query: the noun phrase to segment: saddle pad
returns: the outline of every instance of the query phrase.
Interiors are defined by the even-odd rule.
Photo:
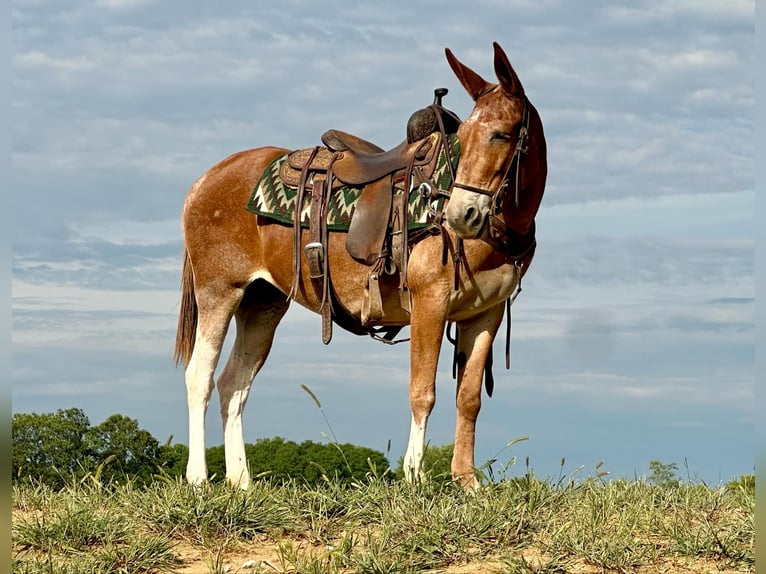
[[[279,175],[281,165],[285,162],[290,154],[288,153],[274,159],[264,171],[256,185],[246,206],[247,211],[289,225],[293,225],[293,212],[296,200],[297,190],[284,184]],[[347,186],[333,191],[329,201],[327,227],[331,231],[348,231],[357,202],[365,187],[355,187]],[[428,211],[426,203],[418,194],[413,192],[409,198],[409,229],[416,229],[424,227],[428,224]],[[441,149],[436,168],[432,179],[441,189],[447,189],[451,184],[451,176],[444,150]],[[309,215],[311,194],[306,192],[301,210],[301,227],[309,228]],[[453,162],[453,170],[457,168],[460,150],[459,142],[455,134],[449,134],[449,141]],[[441,198],[432,204],[435,209],[441,209],[445,199]]]

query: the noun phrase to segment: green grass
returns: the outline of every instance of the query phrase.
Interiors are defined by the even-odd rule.
[[[247,492],[233,491],[220,483],[191,487],[180,481],[160,480],[142,490],[129,485],[103,487],[95,481],[81,481],[57,492],[40,485],[16,485],[13,491],[13,571],[22,573],[171,572],[187,567],[190,548],[203,572],[223,573],[231,563],[231,572],[340,573],[412,573],[476,567],[475,572],[558,574],[568,572],[672,572],[675,561],[683,560],[691,573],[718,569],[754,573],[754,490],[746,486],[711,488],[701,484],[652,485],[644,481],[604,480],[598,475],[581,479],[540,480],[531,475],[488,484],[475,493],[433,481],[414,486],[373,477],[347,486],[331,480],[317,487],[290,483],[256,482]],[[266,544],[276,558],[256,560],[251,569],[243,570],[230,557],[245,556]],[[183,546],[187,562],[181,560]]]

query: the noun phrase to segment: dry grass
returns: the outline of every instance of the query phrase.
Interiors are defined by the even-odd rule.
[[[598,475],[581,480],[542,481],[530,475],[485,485],[478,493],[467,493],[455,487],[434,482],[412,486],[376,476],[349,486],[329,481],[321,487],[310,488],[300,484],[255,483],[248,492],[233,492],[224,486],[210,484],[194,488],[180,482],[161,480],[146,489],[123,486],[105,487],[85,480],[55,493],[44,486],[16,486],[13,492],[13,571],[23,573],[165,572],[194,573],[402,573],[441,572],[449,574],[492,573],[657,573],[754,572],[754,492],[747,488],[711,488],[698,484],[655,486],[639,481],[603,481]]]

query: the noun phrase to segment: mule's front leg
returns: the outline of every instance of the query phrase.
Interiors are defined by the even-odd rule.
[[[416,478],[422,478],[422,463],[425,445],[427,422],[435,404],[435,384],[439,355],[446,319],[446,304],[443,309],[430,301],[419,303],[413,297],[410,334],[410,378],[409,395],[412,414],[412,419],[408,445],[404,460],[404,473],[408,482],[413,482]]]
[[[458,377],[456,397],[457,416],[453,457],[451,467],[453,479],[460,482],[465,488],[474,488],[479,485],[475,475],[474,455],[476,422],[481,406],[481,397],[483,376],[486,360],[503,316],[504,304],[500,304],[478,316],[458,323]]]

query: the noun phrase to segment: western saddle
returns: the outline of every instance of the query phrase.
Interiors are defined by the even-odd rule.
[[[407,125],[407,137],[401,144],[387,151],[364,139],[337,129],[328,130],[321,137],[322,145],[291,152],[278,173],[284,184],[297,190],[294,213],[293,282],[289,296],[294,297],[300,281],[301,255],[301,222],[304,199],[309,198],[309,241],[304,250],[313,289],[321,303],[322,341],[328,345],[332,336],[332,321],[355,334],[367,334],[385,342],[391,342],[401,327],[376,327],[383,317],[382,300],[379,281],[382,274],[398,274],[401,306],[409,313],[409,294],[407,286],[407,259],[410,246],[427,235],[441,232],[441,213],[434,212],[427,227],[409,233],[408,208],[411,194],[423,184],[430,184],[429,189],[439,189],[431,180],[443,149],[453,182],[454,178],[449,136],[456,133],[461,119],[441,105],[447,88],[438,88],[432,104],[412,114]],[[357,261],[370,267],[365,290],[361,319],[352,316],[336,298],[328,267],[328,248],[327,211],[330,194],[343,187],[363,188],[351,217],[346,240],[347,252]]]

